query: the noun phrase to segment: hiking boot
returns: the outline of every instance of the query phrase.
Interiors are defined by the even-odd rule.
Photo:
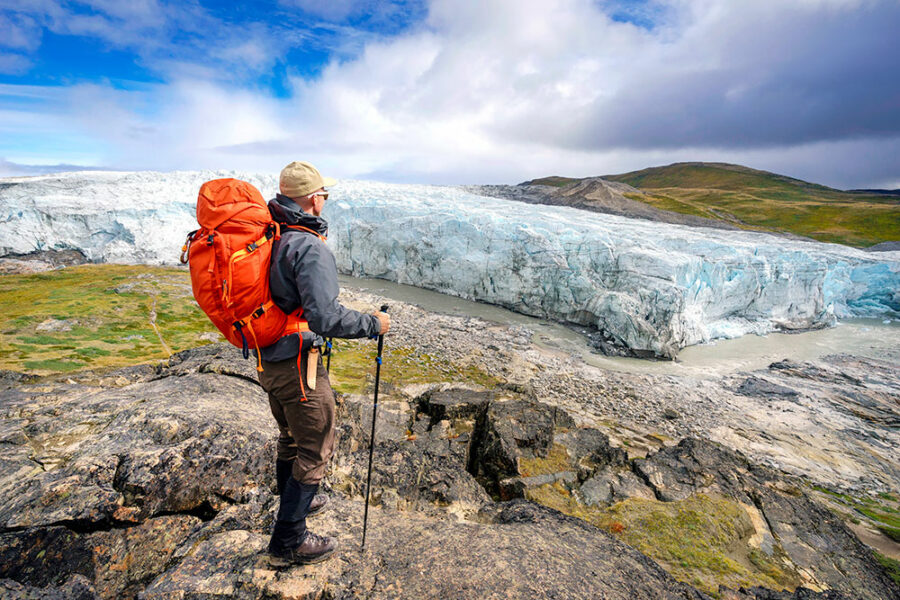
[[[328,507],[329,497],[325,494],[316,494],[310,504],[307,517],[310,517],[325,511]]]
[[[303,565],[319,563],[332,557],[338,545],[335,538],[328,536],[320,536],[307,530],[300,545],[291,549],[277,550],[271,543],[268,550],[268,560],[270,565],[274,567],[285,567],[293,565]]]

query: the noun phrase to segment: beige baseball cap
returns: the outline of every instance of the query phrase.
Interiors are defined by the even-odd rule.
[[[322,176],[314,166],[308,162],[294,161],[282,169],[280,176],[280,193],[288,197],[295,198],[306,196],[322,188],[334,185],[336,180]]]

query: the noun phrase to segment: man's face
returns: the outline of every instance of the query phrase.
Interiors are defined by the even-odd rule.
[[[323,188],[321,188],[310,195],[311,204],[310,211],[312,215],[317,217],[322,215],[321,214],[328,196],[328,192]]]

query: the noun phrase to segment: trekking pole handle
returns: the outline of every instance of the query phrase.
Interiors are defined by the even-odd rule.
[[[381,358],[383,346],[383,342],[384,334],[379,334],[378,339],[378,357],[377,361],[380,366],[381,363]],[[383,304],[380,308],[380,312],[387,313],[388,311],[388,304]],[[376,400],[377,398],[377,390],[376,392]]]

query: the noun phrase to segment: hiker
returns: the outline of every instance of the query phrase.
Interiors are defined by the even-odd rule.
[[[318,562],[332,556],[337,546],[335,538],[314,534],[306,528],[306,517],[324,510],[329,498],[317,492],[334,448],[334,395],[319,350],[326,337],[350,338],[375,337],[390,330],[390,317],[384,312],[367,314],[346,308],[337,301],[339,290],[335,258],[324,242],[328,225],[320,216],[329,194],[325,187],[335,183],[333,179],[323,177],[315,167],[305,162],[291,162],[280,174],[280,193],[267,204],[273,219],[281,224],[281,237],[273,245],[269,280],[273,302],[286,314],[299,313],[306,323],[259,351],[263,370],[259,375],[260,384],[269,396],[271,410],[279,429],[276,466],[277,486],[280,504],[268,550],[270,563],[277,566]]]

